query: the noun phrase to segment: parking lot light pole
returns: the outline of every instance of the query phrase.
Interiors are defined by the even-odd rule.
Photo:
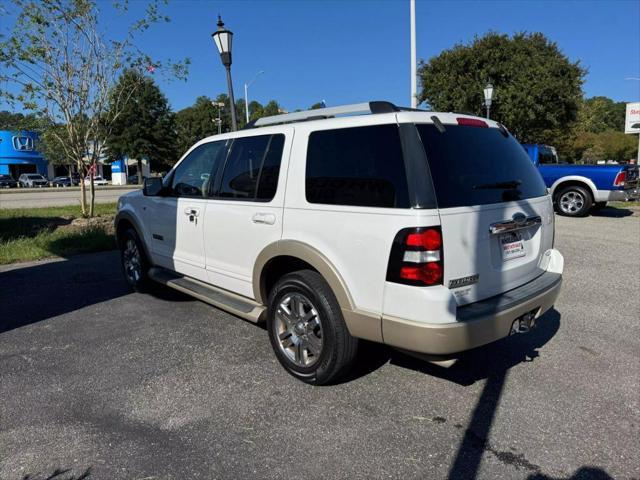
[[[493,92],[494,88],[492,84],[490,82],[485,86],[484,91],[484,101],[486,108],[486,118],[489,119],[490,117],[490,110],[492,102]]]
[[[212,34],[213,39],[220,54],[221,60],[226,70],[231,113],[232,131],[237,131],[237,122],[235,104],[231,75],[232,53],[232,43],[233,33],[224,27],[224,24],[219,14],[217,24],[218,30]]]
[[[218,134],[221,134],[222,119],[221,118],[221,111],[224,107],[226,105],[222,102],[211,101],[211,105],[218,108],[218,113],[217,118],[213,119],[215,124],[217,124],[218,128]]]
[[[244,84],[245,101],[246,121],[248,124],[250,120],[249,114],[249,110],[248,105],[249,107],[248,94],[248,88],[255,82],[258,77],[259,76],[265,72],[261,69],[254,77],[250,82]]]

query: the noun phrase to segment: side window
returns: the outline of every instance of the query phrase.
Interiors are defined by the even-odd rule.
[[[225,149],[225,141],[220,141],[216,142],[212,142],[201,145],[195,149],[179,164],[174,173],[172,179],[172,193],[174,196],[187,197],[203,197],[207,196],[208,189],[210,180],[214,172],[215,166],[219,158],[223,156]]]
[[[539,149],[538,159],[540,164],[554,164],[558,163],[555,153],[551,148],[544,146],[540,146]]]
[[[282,157],[285,138],[282,134],[272,136],[263,164],[258,185],[256,197],[257,201],[263,201],[267,202],[273,199],[276,193]]]
[[[406,174],[398,128],[395,124],[318,131],[314,132],[309,136],[306,169],[306,198],[309,203],[395,208],[406,208],[410,207]]]
[[[265,135],[240,138],[234,140],[225,166],[218,196],[222,198],[268,201],[272,199],[276,190],[284,140],[284,135]]]

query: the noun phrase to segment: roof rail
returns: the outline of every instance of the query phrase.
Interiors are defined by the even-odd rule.
[[[397,112],[410,109],[399,107],[390,102],[384,101],[373,101],[355,104],[324,108],[310,110],[290,113],[259,118],[248,123],[245,128],[250,128],[312,120],[331,118],[340,115],[369,114],[388,113]]]

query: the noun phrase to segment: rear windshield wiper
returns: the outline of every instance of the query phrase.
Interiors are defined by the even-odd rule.
[[[471,188],[475,189],[513,189],[517,187],[522,184],[522,180],[513,180],[511,181],[500,182],[475,185]]]

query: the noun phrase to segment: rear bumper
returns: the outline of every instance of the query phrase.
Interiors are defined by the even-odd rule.
[[[500,339],[509,335],[514,321],[526,313],[534,312],[536,320],[553,306],[560,292],[563,274],[548,271],[536,279],[504,294],[458,308],[455,323],[431,324],[390,317],[382,317],[384,343],[407,350],[432,355],[450,355],[484,345]]]
[[[638,187],[621,190],[597,190],[594,196],[596,202],[619,201],[626,201],[634,199],[639,197],[640,193]]]

